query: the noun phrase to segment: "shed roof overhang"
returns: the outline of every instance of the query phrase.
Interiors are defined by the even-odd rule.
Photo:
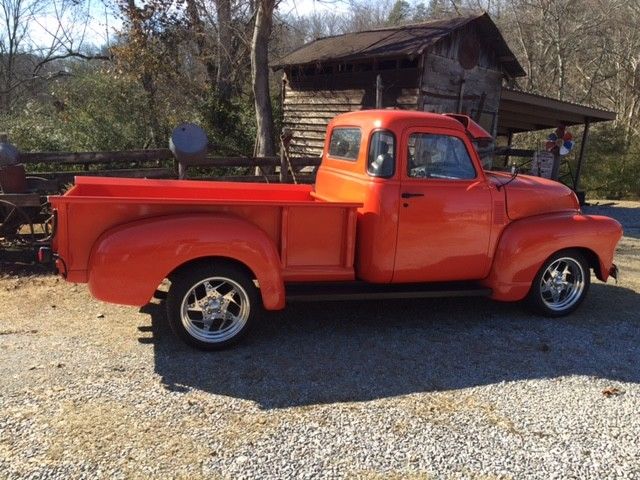
[[[508,135],[512,133],[516,133],[556,128],[560,125],[568,126],[581,124],[615,120],[617,116],[615,112],[604,110],[524,92],[503,88],[499,107],[498,130],[498,135]]]

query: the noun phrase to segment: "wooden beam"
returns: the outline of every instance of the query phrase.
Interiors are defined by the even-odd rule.
[[[121,162],[139,162],[159,160],[172,159],[173,155],[169,149],[152,149],[148,150],[137,150],[105,152],[38,152],[30,153],[28,152],[20,153],[19,159],[21,163],[29,164],[38,163],[86,164]]]
[[[534,107],[539,107],[543,110],[555,110],[564,113],[573,114],[582,117],[581,124],[587,119],[600,121],[615,120],[617,113],[567,102],[539,95],[515,91],[503,88],[502,93],[502,102],[507,103],[512,102],[518,105],[520,111]]]
[[[190,160],[185,162],[185,166],[214,167],[242,167],[265,166],[278,166],[280,163],[280,157],[206,157],[203,159],[198,159]],[[298,157],[290,159],[292,166],[315,166],[320,164],[321,160],[319,157]]]
[[[527,158],[532,158],[536,150],[523,149],[499,148],[495,150],[495,155],[500,155],[520,157]]]
[[[376,77],[376,86],[375,84],[376,92],[376,108],[379,109],[383,108],[383,88],[382,77],[379,73]]]
[[[418,111],[423,111],[423,95],[421,86],[423,85],[425,59],[427,54],[428,49],[427,51],[423,52],[420,56],[418,67],[418,84],[419,88],[416,89],[417,95],[416,107]]]
[[[580,176],[586,153],[586,150],[589,136],[590,126],[590,120],[587,119],[584,127],[578,160],[574,180],[574,190],[578,191]]]
[[[538,125],[524,121],[524,120],[504,122],[499,118],[498,127],[498,131],[507,131],[511,130],[515,132],[520,131],[533,131],[541,128]]]
[[[559,112],[549,111],[544,112],[537,110],[522,112],[524,111],[511,111],[509,106],[501,105],[499,111],[500,117],[506,121],[515,120],[520,120],[543,125],[549,125],[549,128],[556,128],[560,122],[565,125],[583,124],[584,118],[578,116],[568,115],[563,115]]]
[[[507,151],[505,155],[504,162],[503,166],[506,167],[507,166],[509,161],[510,151],[512,149],[513,137],[514,133],[510,129],[507,136]]]
[[[74,176],[101,176],[112,177],[135,178],[175,178],[176,176],[173,169],[165,168],[148,168],[146,169],[118,169],[114,170],[76,171],[39,172],[37,172],[38,176],[50,179],[56,179],[65,182],[72,181]]]
[[[464,77],[464,73],[463,72],[463,77],[460,79],[458,96],[456,109],[457,113],[462,113],[462,109],[464,98],[465,83],[466,81]]]
[[[40,207],[43,202],[40,194],[36,193],[28,193],[18,194],[4,193],[0,195],[0,199],[7,201],[19,207]]]
[[[279,180],[279,175],[267,175],[265,180],[265,175],[236,176],[214,176],[194,177],[189,180],[206,180],[217,181],[240,182],[263,183],[267,180],[272,183],[277,183]],[[300,183],[307,184],[315,182],[315,175],[296,173],[296,180]]]

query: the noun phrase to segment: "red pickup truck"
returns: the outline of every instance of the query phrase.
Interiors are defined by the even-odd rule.
[[[328,126],[322,161],[315,186],[79,177],[66,195],[49,197],[57,219],[51,252],[59,271],[69,282],[88,283],[93,297],[109,302],[139,306],[147,304],[160,284],[170,280],[166,303],[170,325],[183,340],[201,349],[218,349],[238,340],[248,331],[262,307],[268,310],[283,309],[286,301],[333,299],[485,295],[500,301],[527,300],[539,313],[554,317],[568,314],[578,307],[589,290],[591,269],[602,282],[617,274],[612,255],[623,232],[619,223],[607,217],[582,215],[575,193],[559,183],[535,177],[484,171],[473,143],[491,136],[467,117],[393,110],[370,110],[339,115]]]

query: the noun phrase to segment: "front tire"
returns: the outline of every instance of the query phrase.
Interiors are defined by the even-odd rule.
[[[590,285],[590,272],[588,263],[580,252],[575,250],[564,250],[552,255],[543,265],[534,279],[528,298],[529,303],[536,312],[548,317],[559,317],[567,315],[576,310],[586,296]]]
[[[170,325],[175,334],[188,344],[202,350],[219,350],[237,342],[245,336],[253,324],[258,310],[258,292],[250,275],[241,267],[221,262],[197,264],[182,271],[174,276],[167,298],[167,314]]]

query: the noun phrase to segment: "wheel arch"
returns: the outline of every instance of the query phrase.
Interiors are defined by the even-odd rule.
[[[260,228],[240,217],[222,213],[194,213],[150,218],[137,221],[108,230],[97,240],[91,252],[88,269],[88,281],[91,292],[96,298],[113,303],[141,306],[147,303],[163,279],[174,276],[187,266],[216,259],[239,265],[258,281],[263,304],[266,309],[274,310],[284,308],[284,285],[279,254],[271,238]]]
[[[616,221],[607,217],[583,215],[575,213],[556,213],[558,214],[540,215],[515,221],[509,224],[503,232],[497,246],[489,276],[482,281],[483,285],[493,290],[492,298],[503,301],[518,301],[524,299],[529,292],[532,282],[542,265],[552,256],[563,250],[575,250],[580,252],[600,280],[606,281],[612,264],[615,247],[622,234],[621,225]]]
[[[582,254],[587,263],[588,267],[593,270],[595,274],[598,279],[603,280],[602,265],[598,256],[592,249],[585,247],[574,247],[562,250],[573,250],[578,252]]]
[[[563,248],[554,251],[545,258],[541,264],[541,266],[548,262],[552,257],[557,255],[563,252],[576,252],[580,253],[586,262],[589,269],[592,269],[596,275],[597,279],[601,279],[601,264],[598,255],[591,249],[587,247],[579,246],[571,246]]]
[[[234,266],[241,269],[254,280],[257,280],[257,276],[253,270],[246,264],[233,257],[209,255],[211,256],[205,256],[194,258],[176,266],[172,271],[167,274],[166,278],[171,281],[182,272],[195,267],[202,265],[218,264],[222,263]]]

